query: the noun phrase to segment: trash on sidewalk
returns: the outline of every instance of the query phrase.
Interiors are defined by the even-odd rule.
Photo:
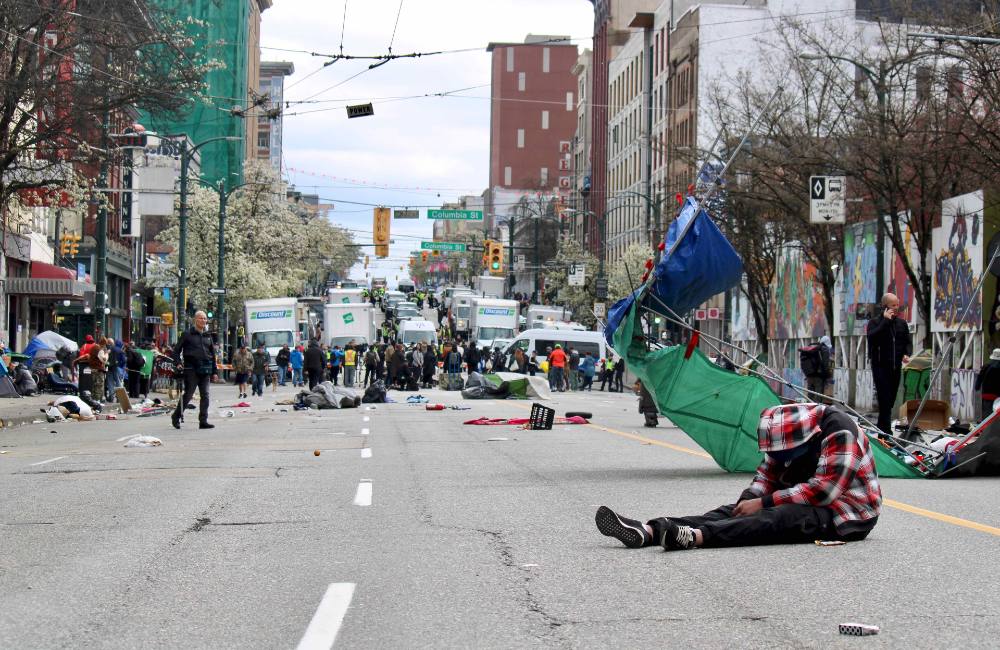
[[[863,636],[877,635],[881,629],[877,626],[857,623],[841,623],[839,626],[839,633],[844,635]]]
[[[220,410],[219,412],[219,416],[225,418],[231,418],[235,416],[235,412],[232,410]]]
[[[428,398],[418,394],[416,395],[412,395],[406,398],[406,402],[409,404],[419,404],[423,403],[425,404],[429,402]]]
[[[497,418],[481,417],[463,422],[463,424],[470,425],[516,425],[524,427],[530,423],[530,418]],[[568,418],[554,418],[553,424],[588,424],[589,422],[581,417],[576,416]]]
[[[503,441],[508,441],[509,439],[510,438],[502,437],[495,437],[491,438],[487,438],[487,442]]]
[[[151,447],[162,446],[162,441],[156,437],[150,436],[138,436],[128,440],[124,445],[124,447],[134,448],[141,447]]]
[[[442,404],[425,404],[425,410],[430,411],[438,411],[445,410],[445,406]]]

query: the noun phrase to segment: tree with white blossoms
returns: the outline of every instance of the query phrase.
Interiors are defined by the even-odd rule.
[[[567,307],[572,310],[574,320],[589,327],[593,326],[596,321],[593,312],[593,307],[595,292],[595,281],[598,268],[598,260],[589,251],[585,251],[577,240],[563,237],[559,242],[555,257],[547,266],[544,272],[545,284],[545,296],[557,305]],[[585,264],[585,286],[569,286],[568,281],[569,267],[574,264]]]
[[[231,192],[228,199],[224,239],[225,283],[226,287],[225,307],[231,319],[238,317],[246,300],[301,295],[308,287],[321,288],[330,272],[344,273],[360,259],[359,249],[351,246],[353,238],[349,232],[332,224],[325,216],[315,214],[286,200],[283,187],[273,169],[267,164],[248,162],[244,170],[246,183]],[[219,205],[218,189],[196,186],[189,195],[189,214],[187,230],[187,278],[189,299],[199,307],[215,304],[216,297],[208,291],[217,284]],[[156,273],[166,277],[149,279],[153,286],[175,286],[179,227],[176,212],[165,230],[158,235],[158,240],[173,247],[174,251]]]
[[[624,252],[622,256],[610,269],[608,284],[608,305],[612,304],[625,297],[642,284],[641,279],[646,270],[645,263],[651,256],[649,246],[641,243],[632,243]]]

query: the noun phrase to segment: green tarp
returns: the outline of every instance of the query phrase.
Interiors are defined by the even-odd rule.
[[[762,409],[782,403],[768,384],[756,376],[743,376],[724,369],[712,363],[697,349],[685,360],[686,346],[675,346],[647,351],[641,327],[637,327],[637,306],[633,307],[613,337],[615,351],[624,352],[628,367],[643,383],[653,396],[660,411],[710,455],[724,469],[730,472],[753,472],[762,460],[757,441],[757,426]],[[915,478],[923,475],[888,451],[876,439],[869,437],[879,476],[893,478]]]

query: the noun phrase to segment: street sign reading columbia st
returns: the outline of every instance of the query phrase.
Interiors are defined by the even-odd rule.
[[[457,220],[462,220],[483,221],[483,210],[448,210],[442,209],[434,210],[432,209],[428,211],[428,219]]]
[[[426,250],[448,251],[459,252],[465,252],[467,249],[467,245],[463,243],[443,242],[429,242],[425,241],[421,243],[421,249]]]

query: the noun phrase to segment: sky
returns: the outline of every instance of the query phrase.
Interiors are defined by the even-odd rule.
[[[352,230],[358,243],[371,243],[372,204],[422,208],[419,222],[393,220],[390,257],[377,263],[371,248],[369,274],[396,279],[410,252],[432,237],[431,222],[426,219],[426,206],[437,207],[464,194],[480,195],[487,187],[489,167],[490,77],[489,42],[522,42],[527,34],[566,35],[582,50],[590,47],[594,13],[588,0],[296,0],[278,0],[262,15],[261,60],[293,62],[296,71],[285,83],[284,136],[284,175],[300,192],[316,194],[335,207],[330,216],[336,224]],[[386,54],[391,46],[393,54],[458,50],[468,51],[394,60],[369,71],[370,61],[341,61],[322,67],[329,59],[309,55],[313,53],[369,56]],[[375,116],[347,119],[345,105],[373,103]],[[358,265],[351,276],[363,280],[365,271]]]

